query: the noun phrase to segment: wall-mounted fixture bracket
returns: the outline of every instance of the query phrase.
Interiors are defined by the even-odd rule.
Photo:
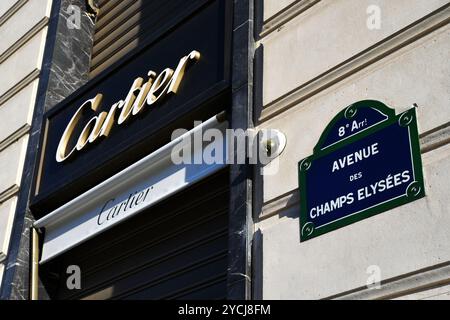
[[[287,140],[285,134],[280,131],[276,129],[264,129],[259,131],[260,139],[260,148],[264,149],[267,157],[272,160],[281,155],[284,150],[286,146]]]

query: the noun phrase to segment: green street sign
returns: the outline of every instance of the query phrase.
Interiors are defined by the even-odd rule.
[[[425,196],[425,192],[417,125],[416,112],[413,108],[396,116],[395,111],[379,101],[364,100],[353,104],[344,109],[331,121],[322,134],[311,156],[300,161],[298,165],[299,175],[300,207],[300,241],[302,242],[323,234],[415,200]]]

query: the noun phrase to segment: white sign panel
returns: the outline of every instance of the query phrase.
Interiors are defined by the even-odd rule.
[[[192,140],[200,132],[207,129],[215,128],[225,132],[226,122],[221,123],[214,117],[175,140],[78,197],[34,223],[36,228],[45,228],[45,236],[41,261],[42,263],[62,253],[142,211],[223,168],[226,164],[226,144],[223,140],[218,147],[223,148],[223,161],[211,164],[200,163],[196,164],[173,164],[171,157],[173,147]],[[198,158],[206,147],[210,148],[216,141],[209,143],[203,143],[196,147],[194,143],[194,158]]]

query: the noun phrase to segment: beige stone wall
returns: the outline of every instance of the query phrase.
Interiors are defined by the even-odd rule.
[[[255,229],[262,232],[262,263],[259,271],[262,275],[262,292],[265,299],[287,299],[352,298],[356,299],[449,297],[446,283],[450,283],[450,270],[444,269],[450,262],[450,201],[448,189],[450,174],[450,22],[449,0],[306,0],[294,1],[262,0],[264,23],[258,45],[263,47],[262,78],[262,108],[257,127],[279,129],[287,135],[287,146],[280,158],[280,169],[277,175],[264,177],[260,200],[262,207]],[[418,106],[418,117],[427,196],[422,199],[300,244],[299,239],[299,208],[297,162],[310,155],[324,128],[338,112],[355,101],[373,99],[382,101],[400,112],[410,108],[415,102]],[[369,289],[366,285],[368,277],[367,268],[372,265],[380,267],[383,284],[380,289]],[[371,4],[381,8],[381,29],[371,30],[367,26],[367,9]],[[420,284],[414,280],[422,276]]]
[[[31,124],[36,95],[39,81],[39,77],[47,31],[47,26],[51,8],[51,0],[1,0],[0,5],[0,75],[0,136],[0,284],[4,268],[3,262],[7,255],[10,236],[22,174],[28,140],[29,130]]]

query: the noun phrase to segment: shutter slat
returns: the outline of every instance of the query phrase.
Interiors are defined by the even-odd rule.
[[[112,23],[116,23],[118,19],[131,12],[137,8],[141,8],[142,4],[143,4],[143,0],[123,0],[109,9],[104,9],[100,7],[100,13],[95,25],[95,31],[97,32],[101,30],[109,24]]]
[[[59,299],[164,299],[197,298],[220,299],[226,295],[226,278],[228,255],[228,212],[229,190],[228,169],[222,171],[190,187],[184,191],[170,198],[69,251],[42,267],[43,274],[61,274],[57,285],[58,289],[53,297]],[[74,291],[66,288],[66,270],[68,265],[78,265],[82,271],[82,289]],[[47,282],[46,288],[51,288]]]
[[[204,0],[191,0],[187,2],[183,0],[154,0],[150,1],[138,0],[127,0],[119,1],[114,0],[108,1],[100,2],[100,13],[96,23],[91,61],[90,79],[94,77],[115,63],[128,53],[136,48],[151,37],[157,36],[164,31],[164,27],[173,19],[177,20],[184,14],[196,8],[199,4],[204,2]]]

